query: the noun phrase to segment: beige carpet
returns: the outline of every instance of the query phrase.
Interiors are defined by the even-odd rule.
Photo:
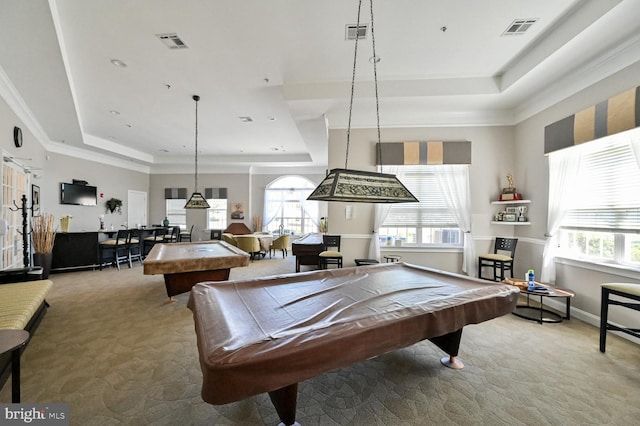
[[[303,382],[299,387],[297,421],[303,425],[537,425],[638,424],[640,417],[640,347],[621,338],[610,336],[607,354],[598,352],[598,330],[575,319],[558,324],[539,325],[510,315],[464,329],[460,354],[466,368],[457,372],[440,366],[439,360],[443,353],[428,341]],[[200,399],[201,376],[191,313],[186,307],[187,294],[178,296],[175,304],[167,304],[162,276],[144,276],[140,264],[131,269],[75,272],[51,275],[55,285],[48,298],[51,306],[23,357],[22,395],[25,402],[69,402],[71,425],[274,425],[280,422],[266,394],[223,406],[211,406]],[[273,257],[253,262],[248,267],[232,269],[231,279],[294,272],[294,258]],[[0,391],[0,402],[10,402],[9,383]]]

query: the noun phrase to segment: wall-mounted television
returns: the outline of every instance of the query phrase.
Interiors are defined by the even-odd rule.
[[[61,183],[60,200],[61,204],[67,204],[89,206],[97,206],[97,188],[94,186],[66,183]]]

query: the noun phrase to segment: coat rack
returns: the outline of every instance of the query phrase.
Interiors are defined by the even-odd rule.
[[[10,208],[11,211],[17,211],[21,210],[22,214],[22,232],[21,232],[23,239],[23,267],[28,268],[30,264],[29,249],[28,215],[28,209],[33,213],[33,204],[29,207],[27,207],[27,198],[24,193],[21,198],[21,202],[22,206],[20,208],[16,203],[14,199],[13,203],[16,208]]]

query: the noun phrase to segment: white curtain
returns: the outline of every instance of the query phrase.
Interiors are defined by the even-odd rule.
[[[574,188],[577,181],[580,162],[580,154],[571,148],[552,153],[548,156],[549,166],[549,196],[546,241],[543,254],[542,267],[540,278],[541,282],[550,283],[555,283],[556,277],[556,271],[555,258],[557,254],[559,242],[557,234],[561,224],[572,204],[571,194],[575,193]]]
[[[379,236],[379,230],[390,211],[393,204],[389,203],[377,203],[374,208],[374,224],[369,249],[369,253],[368,255],[369,259],[375,259],[379,261],[381,260]],[[398,179],[402,182],[403,172],[396,166],[388,168],[390,169],[384,172],[390,174],[395,174]],[[378,173],[382,168],[378,165]]]
[[[265,194],[263,221],[263,229],[268,229],[268,225],[273,221],[280,218],[283,207],[285,202],[299,202],[302,206],[303,213],[309,217],[314,225],[318,228],[319,222],[319,208],[318,201],[308,201],[307,198],[314,189],[289,189],[285,190],[281,189],[266,189]],[[304,230],[307,232],[311,232],[311,230]]]
[[[282,198],[281,191],[277,190],[265,190],[264,204],[263,215],[263,229],[268,229],[268,225],[277,217],[279,217],[283,207],[284,202]]]
[[[469,167],[465,165],[443,165],[438,167],[437,180],[443,193],[448,206],[452,211],[456,219],[458,226],[463,234],[463,256],[462,271],[473,278],[477,275],[475,247],[471,232],[471,201],[469,175]]]

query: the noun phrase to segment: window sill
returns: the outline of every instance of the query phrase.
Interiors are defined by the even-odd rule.
[[[634,279],[638,279],[638,274],[640,273],[640,269],[625,265],[591,261],[583,259],[563,257],[556,257],[556,263],[595,271],[607,274],[630,278]]]
[[[382,246],[381,244],[380,249],[381,253],[390,252],[463,252],[463,246],[444,246],[440,245],[420,246],[413,245],[391,246]]]

